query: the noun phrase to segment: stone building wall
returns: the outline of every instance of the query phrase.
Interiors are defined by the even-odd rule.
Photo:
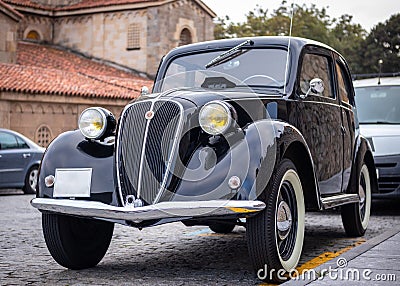
[[[191,43],[210,40],[214,39],[213,33],[214,25],[212,17],[197,5],[194,1],[188,0],[179,0],[168,4],[148,9],[148,21],[147,40],[148,44],[147,63],[147,72],[154,75],[157,71],[158,65],[162,57],[170,50],[178,46],[180,42],[180,36],[183,29],[189,29],[191,36]]]
[[[17,19],[13,18],[8,15],[0,8],[0,62],[9,63],[15,63],[16,61],[17,40],[18,24]]]
[[[49,17],[41,15],[42,16],[30,15],[25,15],[23,19],[21,20],[20,25],[18,30],[19,32],[18,39],[28,39],[29,33],[38,33],[39,39],[31,39],[31,40],[47,42],[50,43],[52,40],[52,21]]]
[[[55,20],[54,27],[53,44],[59,45],[81,52],[88,55],[92,55],[93,37],[96,37],[100,35],[93,36],[93,31],[95,31],[99,28],[93,26],[93,15],[86,15],[84,16],[74,16],[58,18]]]
[[[171,49],[178,46],[182,30],[187,28],[190,32],[192,42],[204,41],[213,39],[213,18],[192,0],[179,0],[158,6],[133,10],[96,13],[79,16],[66,16],[55,19],[53,43],[73,49],[88,55],[108,60],[151,75],[155,75],[161,58]],[[138,30],[134,40],[139,42],[138,46],[130,47],[129,43],[131,28]]]

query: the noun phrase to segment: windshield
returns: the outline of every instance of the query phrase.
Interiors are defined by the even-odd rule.
[[[244,49],[239,53],[232,57],[213,66],[206,67],[208,63],[219,56],[223,52],[217,51],[187,55],[176,58],[170,63],[165,74],[161,87],[161,92],[174,88],[233,88],[237,86],[250,86],[276,88],[282,88],[284,83],[286,62],[286,50],[282,49],[268,49]],[[227,76],[222,76],[215,78],[216,73]]]
[[[355,99],[356,103],[358,116],[360,123],[369,124],[400,124],[400,86],[379,86],[377,87],[361,87],[355,88],[356,95]]]

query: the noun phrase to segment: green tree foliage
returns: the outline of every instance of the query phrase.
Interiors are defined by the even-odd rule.
[[[359,52],[362,59],[361,64],[363,72],[375,73],[379,72],[379,60],[383,60],[382,69],[382,73],[394,73],[400,71],[400,14],[394,14],[384,23],[380,23],[373,28],[367,37],[364,45],[360,48]]]
[[[362,49],[365,44],[365,39],[367,35],[366,31],[362,28],[360,24],[352,24],[352,16],[345,14],[340,17],[339,19],[335,19],[335,23],[334,27],[330,31],[330,45],[333,47],[345,57],[348,62],[351,69],[353,73],[364,73],[363,69],[362,64],[364,60],[362,55],[359,51]]]
[[[331,18],[327,13],[327,8],[317,8],[315,4],[305,5],[294,4],[294,12],[292,34],[294,36],[303,37],[319,41],[327,44],[333,47],[346,58],[353,73],[371,73],[378,72],[379,67],[378,60],[383,59],[382,72],[396,72],[400,71],[400,54],[399,50],[400,44],[400,14],[394,15],[387,22],[378,24],[369,34],[358,24],[354,24],[352,16],[345,14],[338,18]],[[271,13],[259,6],[246,14],[246,21],[241,23],[232,23],[228,17],[218,19],[215,30],[215,39],[239,37],[289,35],[290,17],[292,10],[291,6],[284,0],[278,8]]]

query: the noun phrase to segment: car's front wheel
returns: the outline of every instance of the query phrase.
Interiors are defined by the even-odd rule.
[[[247,219],[247,224],[246,229],[249,253],[250,257],[257,272],[258,277],[263,280],[279,282],[286,280],[285,274],[296,267],[300,258],[302,250],[304,237],[304,229],[305,209],[303,193],[301,182],[294,165],[291,160],[285,159],[279,165],[273,175],[265,192],[266,209],[262,212],[254,217]]]
[[[88,268],[96,266],[104,256],[109,246],[112,236],[114,227],[113,223],[97,220],[80,218],[56,214],[42,213],[42,224],[45,241],[49,251],[56,262],[67,268],[76,270]]]
[[[371,202],[371,197],[372,183],[370,175],[369,170],[366,164],[364,163],[361,168],[357,179],[359,184],[356,184],[355,189],[350,190],[351,193],[357,193],[359,196],[359,202],[342,206],[341,209],[341,215],[344,228],[347,235],[351,237],[362,236],[365,232],[369,223]]]
[[[28,171],[25,177],[24,186],[23,190],[25,194],[34,194],[36,193],[36,189],[38,177],[38,166],[32,166]]]

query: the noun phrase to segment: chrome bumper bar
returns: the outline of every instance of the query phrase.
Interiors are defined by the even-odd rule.
[[[142,207],[117,207],[98,202],[77,200],[40,198],[34,198],[31,202],[32,206],[40,210],[53,212],[63,214],[102,219],[127,220],[135,222],[141,222],[146,220],[170,218],[187,218],[210,217],[233,215],[246,216],[253,215],[263,210],[266,206],[263,202],[259,201],[216,200],[208,201],[164,202]]]

